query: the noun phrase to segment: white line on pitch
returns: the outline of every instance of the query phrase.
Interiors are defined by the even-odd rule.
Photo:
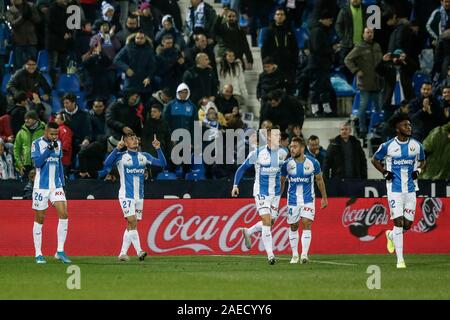
[[[309,260],[308,262],[312,263],[325,264],[335,265],[350,266],[357,266],[357,264],[344,263],[329,261]],[[207,256],[216,257],[232,257],[260,259],[267,259],[264,257],[257,256],[247,255],[249,256],[241,255],[209,255]],[[292,259],[288,258],[275,258],[278,260],[285,260],[289,261]]]

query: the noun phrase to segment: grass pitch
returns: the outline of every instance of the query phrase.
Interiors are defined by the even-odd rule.
[[[289,265],[289,256],[280,256],[277,265],[269,266],[264,256],[168,256],[148,257],[145,262],[140,262],[133,256],[129,262],[119,263],[116,257],[71,257],[74,265],[79,266],[81,273],[81,290],[68,290],[66,283],[71,274],[67,273],[67,266],[48,256],[46,265],[35,265],[33,257],[0,257],[0,299],[238,299],[394,299],[450,299],[450,255],[406,255],[407,269],[397,270],[395,255],[312,255],[310,263],[303,265]],[[368,278],[372,275],[367,273],[367,268],[371,265],[377,265],[381,271],[381,289],[368,290],[367,285]]]

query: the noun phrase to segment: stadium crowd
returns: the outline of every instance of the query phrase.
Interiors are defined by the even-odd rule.
[[[337,93],[331,77],[336,74],[356,89],[359,102],[355,106],[357,137],[351,135],[351,122],[342,123],[338,136],[332,140],[327,150],[321,147],[318,136],[307,137],[307,153],[320,161],[326,178],[367,178],[367,163],[363,149],[368,141],[377,145],[395,136],[388,121],[397,112],[408,113],[413,125],[413,137],[424,144],[429,161],[420,179],[450,179],[450,4],[450,0],[347,0],[246,0],[222,1],[225,9],[219,15],[211,5],[201,0],[192,0],[184,18],[177,0],[119,0],[110,2],[93,0],[5,0],[0,3],[0,68],[2,83],[0,98],[0,179],[27,179],[32,175],[31,142],[43,135],[45,123],[52,120],[57,122],[64,155],[63,163],[69,179],[117,179],[116,175],[103,167],[103,162],[124,134],[133,132],[140,138],[143,151],[157,155],[151,143],[155,134],[168,160],[175,142],[171,140],[171,133],[179,127],[193,132],[194,121],[201,121],[204,130],[210,130],[210,142],[227,128],[246,130],[245,115],[251,111],[244,74],[253,68],[252,46],[260,46],[263,68],[256,87],[260,128],[278,125],[282,132],[282,143],[286,148],[291,138],[301,135],[305,117],[332,117],[337,115]],[[232,178],[237,165],[169,165],[163,170],[151,167],[148,178],[192,177],[213,179]],[[381,9],[381,29],[366,28],[368,19],[373,19],[365,8],[376,3]],[[66,9],[70,4],[81,7],[81,24],[79,29],[69,29],[67,22],[71,15]],[[253,148],[251,139],[242,147]]]

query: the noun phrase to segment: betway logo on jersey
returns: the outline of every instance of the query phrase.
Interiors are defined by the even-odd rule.
[[[57,157],[48,157],[46,161],[49,162],[55,162],[55,163],[59,161],[59,158]]]
[[[400,165],[398,166],[409,165],[414,165],[414,160],[410,160],[406,159],[396,160],[394,158],[393,163],[395,165]]]
[[[131,168],[126,168],[125,171],[127,174],[143,174],[145,173],[145,169],[144,168],[140,169],[136,168],[129,169]]]
[[[279,170],[279,168],[275,167],[261,167],[260,171],[262,172],[260,173],[268,173],[266,174],[277,173]]]
[[[291,177],[290,179],[289,177],[289,181],[293,183],[308,183],[312,180],[308,177],[294,177],[296,178]]]

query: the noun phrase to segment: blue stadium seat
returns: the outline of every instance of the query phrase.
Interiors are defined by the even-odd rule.
[[[79,107],[84,110],[88,109],[87,108],[87,104],[85,95],[86,94],[82,91],[75,93],[77,98],[77,100],[76,102]]]
[[[177,178],[176,174],[173,173],[168,171],[164,171],[162,172],[161,172],[157,175],[156,180],[176,180]]]
[[[57,91],[61,94],[68,93],[76,93],[80,92],[80,82],[78,78],[75,74],[61,74],[58,80],[58,82],[56,86]]]
[[[51,77],[48,73],[42,73],[42,74],[47,81],[51,88],[52,86],[53,88],[53,85]]]
[[[362,2],[365,6],[376,5],[377,5],[377,0],[363,0]]]
[[[368,128],[368,132],[371,132],[379,123],[383,122],[384,114],[384,112],[371,112],[370,119],[370,123]]]
[[[11,50],[7,64],[5,64],[5,69],[10,72],[12,72],[14,69],[14,52],[15,51]]]
[[[269,29],[268,27],[264,27],[259,30],[258,39],[258,47],[261,48],[262,48],[263,43],[267,35]]]
[[[309,39],[309,33],[307,29],[303,27],[298,28],[294,29],[294,31],[298,46],[301,49],[305,49],[307,43]]]
[[[358,90],[355,95],[353,100],[352,109],[352,115],[356,117],[357,116],[358,116],[360,104],[360,91]]]
[[[38,52],[37,59],[37,63],[38,69],[42,72],[47,72],[49,69],[49,62],[48,51],[46,50],[41,50]]]
[[[185,177],[185,180],[204,180],[206,179],[205,174],[199,171],[192,171],[188,173],[187,173]]]
[[[60,97],[57,91],[53,89],[51,97],[52,113],[57,113],[61,111],[62,109],[62,107]]]
[[[11,73],[5,73],[3,76],[1,88],[1,92],[2,94],[6,94],[7,91],[6,90],[7,85],[12,76]]]

